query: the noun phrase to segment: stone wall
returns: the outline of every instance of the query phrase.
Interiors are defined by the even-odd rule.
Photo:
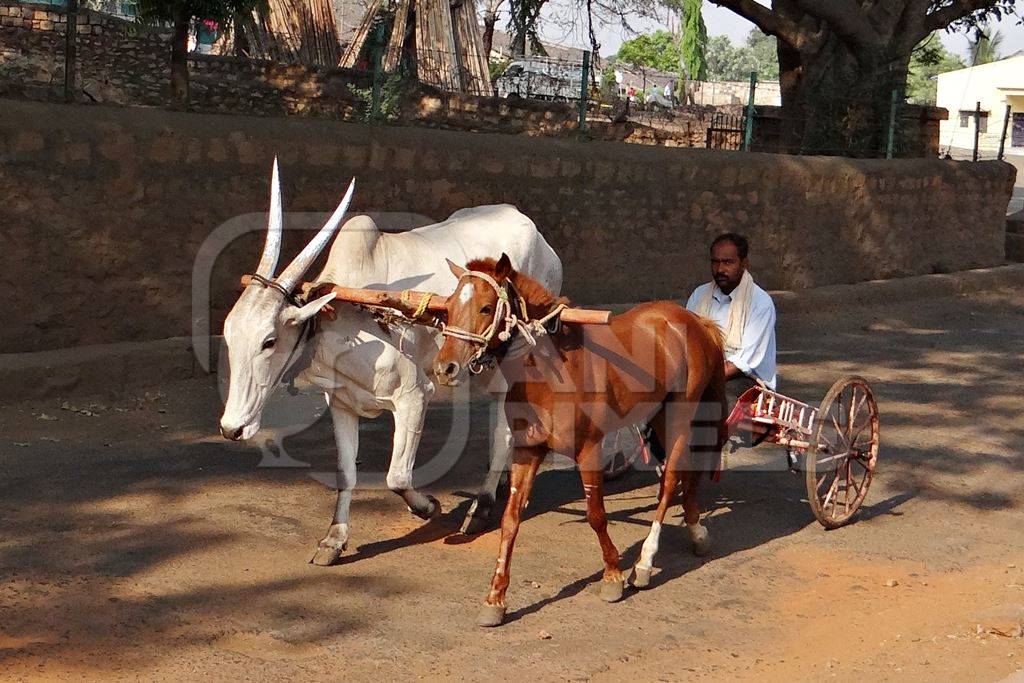
[[[193,54],[189,59],[192,110],[211,113],[243,113],[264,116],[297,115],[335,120],[358,119],[366,103],[350,89],[371,87],[372,73],[357,70],[286,64],[221,56]],[[78,16],[78,82],[74,91],[79,101],[123,105],[169,105],[169,34],[84,8]],[[518,100],[514,101],[443,92],[410,82],[391,113],[396,122],[457,130],[497,132],[531,135],[573,135],[577,127],[577,109],[570,104]],[[57,102],[63,100],[66,14],[61,7],[0,0],[0,95]],[[650,133],[646,143],[660,139]]]
[[[899,157],[937,157],[940,153],[940,139],[939,132],[940,122],[948,118],[948,110],[939,107],[905,104],[900,107],[896,122],[896,137],[894,141],[895,155]],[[780,153],[784,151],[782,143],[783,110],[776,106],[756,106],[752,146],[757,151]]]
[[[0,353],[185,335],[190,331],[193,265],[202,242],[226,221],[244,221],[257,232],[235,241],[215,260],[211,282],[214,320],[221,319],[236,297],[238,276],[255,267],[262,239],[262,211],[266,210],[271,159],[280,157],[286,208],[290,213],[333,210],[349,177],[359,178],[352,209],[419,213],[439,220],[468,205],[508,202],[530,216],[565,262],[565,292],[582,304],[684,297],[707,276],[707,246],[714,235],[730,229],[750,236],[753,274],[764,287],[791,289],[989,266],[1003,262],[1005,211],[1014,177],[1013,167],[1000,162],[966,163],[938,160],[855,160],[684,149],[395,127],[374,127],[297,118],[259,118],[0,100],[0,224],[3,228],[4,267],[0,271]],[[285,251],[292,255],[308,233],[289,231]],[[296,213],[292,224],[311,227],[319,217]]]
[[[169,76],[167,35],[93,10],[82,9],[77,17],[77,96],[84,101],[111,102],[121,104],[160,105],[166,102],[166,93]],[[45,100],[63,98],[65,48],[66,14],[62,8],[50,5],[16,3],[0,0],[0,94]]]

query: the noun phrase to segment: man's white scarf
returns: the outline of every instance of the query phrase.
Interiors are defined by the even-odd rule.
[[[726,327],[723,331],[725,338],[726,353],[738,352],[742,346],[743,333],[751,306],[754,283],[749,271],[745,271],[739,284],[731,293],[731,300]],[[711,308],[714,294],[721,291],[713,280],[711,286],[707,288],[699,304],[699,311],[700,315],[707,318],[711,318]]]

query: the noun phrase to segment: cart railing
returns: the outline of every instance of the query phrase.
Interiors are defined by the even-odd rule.
[[[753,412],[750,419],[754,421],[796,431],[802,435],[809,436],[812,432],[817,416],[818,409],[807,404],[796,400],[761,386],[757,400],[752,404]]]

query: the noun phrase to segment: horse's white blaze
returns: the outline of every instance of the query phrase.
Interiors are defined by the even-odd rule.
[[[458,297],[458,301],[463,304],[467,304],[472,298],[474,293],[474,289],[471,283],[465,282],[460,289]]]
[[[653,565],[653,560],[658,550],[659,539],[662,525],[658,521],[653,522],[648,536],[643,544],[640,558],[637,563],[637,566],[643,569],[651,569]]]

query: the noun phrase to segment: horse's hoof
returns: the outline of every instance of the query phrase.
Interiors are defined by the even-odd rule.
[[[506,607],[502,605],[492,604],[484,604],[479,613],[477,619],[477,625],[483,627],[494,627],[502,624],[506,611]]]
[[[712,548],[711,541],[709,536],[704,536],[704,537],[693,541],[693,554],[697,557],[704,557],[710,554]]]
[[[649,586],[651,577],[652,569],[635,566],[631,584],[638,589],[643,589]]]
[[[621,579],[612,581],[602,581],[600,587],[599,594],[601,599],[606,602],[613,603],[622,599],[624,591],[624,580]]]
[[[310,563],[319,566],[330,566],[336,564],[347,546],[347,544],[340,549],[326,546],[319,546],[310,560]]]

